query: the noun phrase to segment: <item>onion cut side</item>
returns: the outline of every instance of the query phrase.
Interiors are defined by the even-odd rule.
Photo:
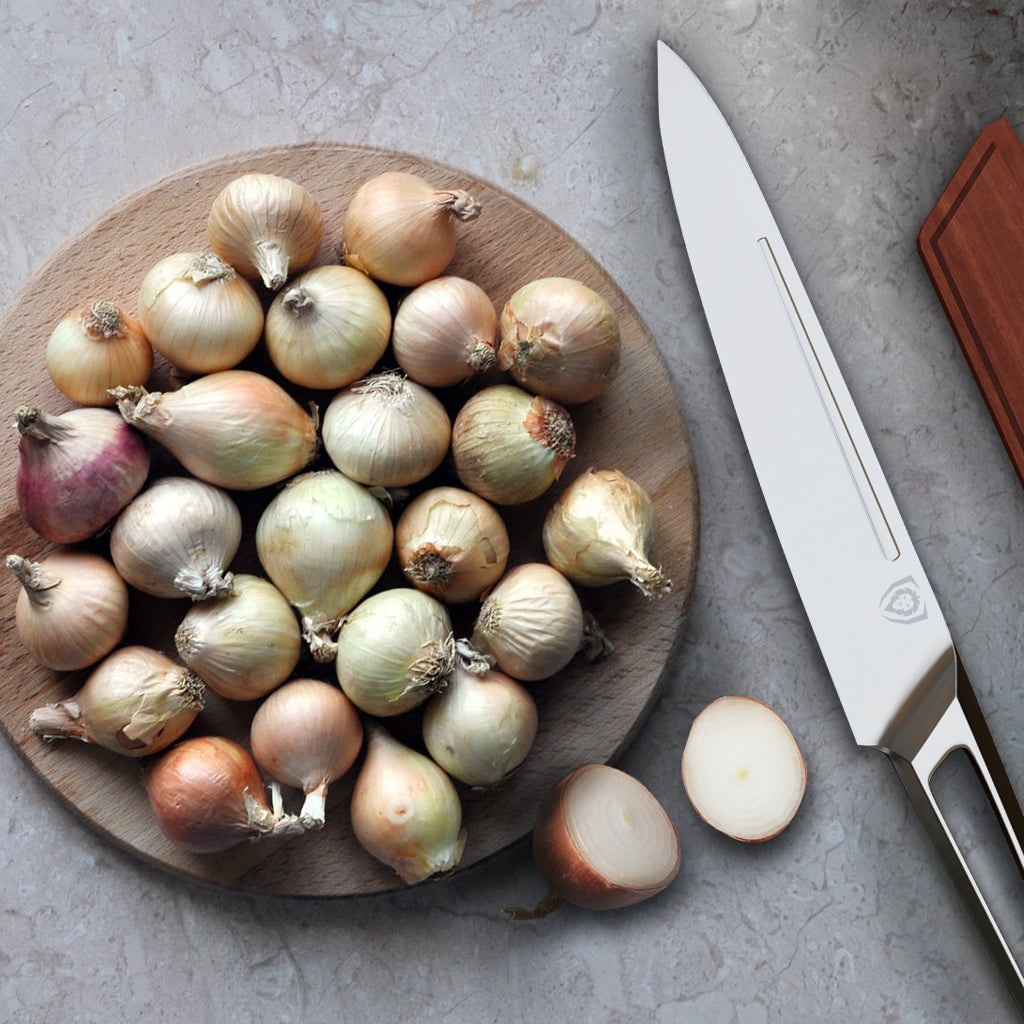
[[[774,710],[754,698],[727,695],[711,703],[695,718],[683,751],[681,767],[684,787],[695,810],[708,824],[732,838],[751,843],[766,841],[782,832],[794,817],[802,801],[806,785],[806,763],[788,726]]]
[[[658,800],[634,777],[609,765],[589,764],[571,773],[550,793],[542,805],[534,832],[533,847],[536,863],[546,882],[563,900],[588,909],[610,909],[632,905],[658,894],[676,878],[681,864],[681,848],[676,828]]]

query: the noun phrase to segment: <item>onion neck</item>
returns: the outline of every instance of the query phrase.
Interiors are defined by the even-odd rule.
[[[277,291],[284,285],[287,279],[289,266],[289,253],[275,240],[261,240],[256,243],[253,258],[253,262],[265,286],[272,291]]]
[[[71,427],[52,416],[33,406],[20,406],[16,413],[16,425],[22,437],[27,440],[44,443],[58,443],[68,438],[73,432]]]
[[[31,561],[20,556],[12,554],[6,557],[5,564],[16,576],[25,590],[28,597],[37,606],[44,607],[49,604],[51,594],[47,593],[60,584],[60,579],[47,572],[41,563]]]

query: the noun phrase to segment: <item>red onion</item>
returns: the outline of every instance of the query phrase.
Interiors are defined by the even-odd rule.
[[[21,436],[19,441],[20,463],[17,475],[17,499],[27,524],[40,536],[57,544],[78,543],[100,532],[140,491],[149,473],[150,455],[146,439],[113,410],[95,407],[74,408],[58,415],[49,415],[34,407],[24,406],[17,410],[16,421]]]

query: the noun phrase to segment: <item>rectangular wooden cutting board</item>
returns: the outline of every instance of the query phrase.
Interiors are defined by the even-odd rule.
[[[1024,148],[1010,123],[1002,118],[983,129],[923,225],[916,240],[919,253],[1014,466],[1024,484]]]

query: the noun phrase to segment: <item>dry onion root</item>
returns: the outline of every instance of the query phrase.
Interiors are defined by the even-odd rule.
[[[684,788],[697,813],[712,827],[738,840],[754,843],[769,840],[784,830],[794,817],[802,801],[806,785],[806,765],[794,737],[781,717],[767,705],[750,697],[726,696],[711,703],[695,718],[684,748],[681,766]]]
[[[505,910],[515,921],[541,918],[566,902],[588,909],[603,910],[629,906],[657,895],[675,880],[681,866],[681,849],[677,830],[658,799],[636,778],[609,765],[589,764],[570,773],[546,797],[540,809],[533,834],[533,850],[538,869],[553,893],[533,911],[509,907]]]

